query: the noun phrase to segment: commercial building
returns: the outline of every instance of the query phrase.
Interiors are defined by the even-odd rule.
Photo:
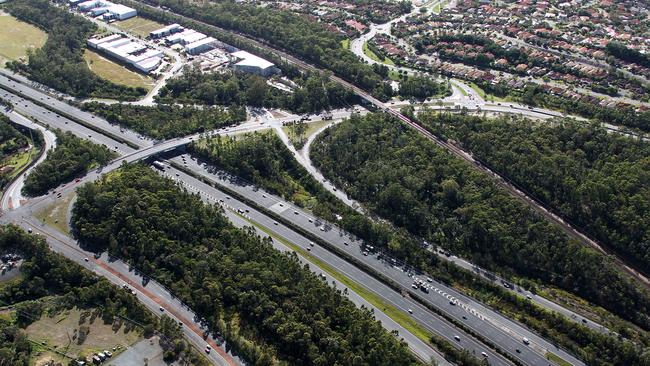
[[[103,38],[92,38],[87,41],[88,46],[93,49],[100,51],[122,62],[127,64],[140,71],[146,73],[150,72],[156,69],[162,61],[163,53],[158,50],[148,48],[146,45],[132,39],[124,37],[118,34],[114,34]]]
[[[206,51],[214,49],[216,47],[217,41],[214,37],[207,37],[202,39],[195,42],[190,43],[185,46],[186,53],[192,55],[196,55]]]
[[[184,46],[189,44],[200,40],[207,37],[205,34],[196,31],[192,29],[185,29],[184,31],[172,35],[167,37],[165,41],[167,45],[180,44]]]
[[[233,67],[237,70],[244,72],[251,73],[266,77],[279,72],[279,69],[272,63],[264,59],[245,51],[239,51],[231,53],[231,55],[235,60]]]
[[[172,24],[160,29],[152,31],[149,35],[151,39],[157,39],[168,36],[172,34],[180,32],[184,30],[180,25],[175,23],[176,24]]]
[[[80,2],[75,0],[69,0],[69,4],[72,6],[77,6],[80,11],[90,13],[94,18],[101,15],[104,20],[109,20],[114,19],[119,20],[123,20],[131,18],[137,15],[137,10],[121,4],[116,4],[109,1],[101,0],[93,0]]]

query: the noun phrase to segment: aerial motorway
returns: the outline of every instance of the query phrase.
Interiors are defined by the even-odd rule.
[[[552,210],[520,187],[515,186],[508,178],[490,169],[475,158],[468,152],[459,147],[444,141],[390,105],[383,102],[372,96],[369,92],[334,74],[328,73],[330,79],[355,93],[366,103],[381,111],[392,115],[450,153],[464,160],[476,169],[485,173],[494,178],[495,182],[515,197],[559,227],[570,237],[611,257],[618,263],[619,267],[645,287],[650,289],[650,279],[641,271],[607,247],[587,235],[565,218]],[[182,21],[191,21],[218,32],[225,32],[241,39],[269,52],[276,54],[286,61],[304,70],[323,72],[327,71],[304,61],[288,52],[263,40],[241,33],[229,30],[176,13],[169,10],[164,10],[173,14],[178,19]],[[139,3],[155,11],[163,11],[149,4]],[[528,111],[521,109],[523,115],[529,115]],[[532,111],[543,111],[538,108]]]
[[[510,365],[514,361],[532,365],[547,365],[546,352],[552,352],[578,365],[580,361],[526,329],[438,282],[429,282],[421,274],[418,280],[428,282],[431,288],[428,294],[413,290],[412,286],[415,274],[390,262],[388,258],[363,255],[363,243],[340,235],[333,225],[325,223],[321,226],[314,226],[313,222],[319,220],[296,208],[295,210],[282,210],[281,214],[287,215],[293,224],[331,245],[347,249],[351,258],[344,258],[325,247],[320,247],[311,251],[329,264],[403,311],[411,314],[416,321],[427,330],[448,340],[457,347],[466,349],[480,357],[487,357],[494,364]],[[153,143],[137,138],[141,146],[136,150],[112,139],[111,133],[123,134],[125,139],[131,133],[124,129],[111,129],[102,134],[102,122],[95,125],[96,130],[87,130],[83,123],[92,123],[97,117],[87,115],[77,116],[74,120],[59,114],[52,116],[53,111],[58,111],[61,106],[49,104],[47,95],[23,84],[21,88],[22,94],[43,102],[39,104],[6,91],[7,97],[18,103],[27,103],[15,110],[48,125],[77,133],[81,137],[94,139],[116,147],[121,156],[106,166],[91,172],[78,181],[56,189],[58,193],[66,194],[73,192],[78,185],[98,179],[101,175],[120,167],[123,161],[133,162],[173,150],[198,138],[199,134]],[[4,212],[3,221],[19,223],[25,227],[38,228],[39,232],[49,233],[52,245],[64,253],[75,248],[73,242],[56,236],[31,216],[36,209],[57,199],[54,194],[34,199],[17,210]],[[248,206],[249,213],[257,213],[247,223],[270,228],[278,236],[302,246],[311,241],[302,233],[297,233],[287,225],[275,225],[277,219]],[[228,195],[214,188],[210,188],[190,174],[178,171],[172,175],[188,187],[201,187],[215,197]],[[293,207],[277,198],[250,187],[251,191],[246,193],[248,198],[258,202],[265,208],[281,205]],[[259,122],[248,122],[238,126],[214,132],[225,134],[252,131],[263,127]],[[370,275],[349,261],[354,259],[398,285],[398,290],[388,286],[378,278]],[[421,355],[428,353],[432,357],[435,353],[413,340],[410,345]],[[195,164],[188,166],[196,174],[206,174],[204,167]],[[72,116],[78,112],[74,106],[65,105],[68,114]],[[75,251],[76,260],[80,260],[81,253]],[[89,253],[84,253],[81,261],[88,257]],[[460,330],[456,322],[464,325]],[[486,346],[485,340],[489,340],[491,344]],[[192,330],[188,323],[188,333]]]
[[[467,350],[479,358],[487,358],[491,364],[504,365],[517,364],[550,365],[547,354],[552,353],[576,366],[584,363],[540,336],[477,301],[422,273],[378,252],[331,224],[319,219],[283,200],[249,185],[234,184],[215,175],[189,156],[170,157],[160,172],[200,195],[207,202],[221,204],[233,221],[245,226],[251,225],[274,238],[295,244],[402,311],[409,314],[422,327],[448,341],[457,348]],[[49,128],[58,128],[107,147],[121,156],[108,165],[93,171],[77,181],[57,188],[58,193],[71,194],[78,185],[94,181],[102,175],[119,168],[123,162],[129,163],[168,153],[190,143],[206,133],[196,134],[163,141],[154,141],[83,111],[40,90],[20,76],[2,72],[0,76],[0,96],[13,104],[13,119],[27,118]],[[82,251],[73,240],[44,226],[33,217],[34,211],[57,200],[54,195],[34,199],[19,208],[2,198],[3,221],[16,223],[44,234],[54,248],[116,283],[126,282],[136,289],[139,298],[153,310],[164,309],[185,325],[186,336],[201,350],[205,329],[188,313],[182,312],[183,304],[175,304],[169,292],[163,294],[138,285],[138,278],[121,272],[119,263],[114,266],[102,257],[88,260],[90,253]],[[525,192],[491,170],[466,151],[436,136],[389,104],[383,103],[362,89],[336,76],[329,76],[332,80],[355,92],[369,105],[394,117],[417,131],[436,144],[494,178],[504,188],[565,230],[569,235],[606,253],[607,251]],[[444,362],[436,351],[394,323],[384,314],[380,314],[382,321],[405,338],[412,351],[422,359],[432,357]],[[248,121],[237,126],[212,131],[206,134],[229,135],[269,128],[254,121]],[[487,105],[481,105],[483,110],[532,116],[548,114],[545,110]],[[265,43],[253,40],[261,47],[279,54],[288,61],[304,69],[321,70]],[[215,364],[237,364],[237,360],[226,353],[214,352]],[[647,277],[620,262],[628,272],[648,284]],[[468,101],[467,106],[477,107],[476,102]],[[600,325],[588,323],[595,329]]]

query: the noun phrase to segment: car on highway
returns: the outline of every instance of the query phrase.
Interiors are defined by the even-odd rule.
[[[160,309],[159,310],[162,312],[166,311],[165,310],[162,306],[158,308]]]
[[[408,314],[413,314],[412,308],[411,310],[410,308],[406,310],[410,313]]]
[[[460,337],[457,335],[455,335],[454,338],[456,341],[460,342]]]
[[[485,358],[489,357],[487,356],[489,355],[485,352],[481,352],[481,355]]]
[[[524,344],[529,345],[530,343],[529,339],[525,337],[522,339],[522,340]]]

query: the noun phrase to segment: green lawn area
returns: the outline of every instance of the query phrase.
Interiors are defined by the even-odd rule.
[[[148,90],[152,88],[155,82],[152,78],[138,73],[127,68],[91,50],[86,49],[83,56],[88,66],[94,73],[103,78],[118,84],[134,87],[142,87]]]
[[[347,49],[351,48],[350,47],[350,39],[347,39],[347,38],[343,40],[342,39],[341,44],[342,48]]]
[[[150,32],[164,27],[164,25],[155,21],[136,16],[132,18],[126,20],[114,22],[112,25],[127,32],[143,38],[149,35]]]
[[[48,206],[42,210],[35,213],[36,218],[47,225],[55,228],[61,232],[69,235],[70,230],[68,224],[68,208],[75,195],[74,193],[65,196],[59,199],[54,203]]]
[[[395,65],[393,61],[388,58],[386,58],[382,60],[373,52],[369,49],[367,41],[363,45],[363,52],[370,58],[375,61],[383,63],[388,65],[393,66]]]
[[[457,88],[461,93],[463,96],[467,96],[469,94],[466,91],[457,84],[452,82],[451,84]]]
[[[319,129],[328,124],[332,121],[316,121],[318,122],[307,123],[307,127],[304,134],[304,140],[299,136],[295,132],[294,128],[291,126],[286,126],[282,127],[282,128],[289,138],[290,142],[296,147],[300,149],[308,137],[314,133]]]
[[[508,97],[504,98],[500,97],[490,94],[486,93],[483,89],[473,82],[469,82],[468,84],[476,93],[480,95],[480,97],[487,101],[500,102],[506,102],[511,100]],[[463,93],[465,94],[464,90]]]
[[[546,354],[546,358],[551,361],[555,363],[560,366],[571,366],[571,363],[568,362],[551,352],[547,352]]]
[[[385,302],[378,296],[356,282],[343,275],[334,268],[316,258],[309,252],[303,248],[277,235],[263,225],[239,215],[244,219],[250,222],[264,232],[307,259],[334,278],[362,297],[371,304],[379,309],[396,322],[427,344],[431,344],[431,338],[432,334],[423,328],[406,313]]]
[[[94,317],[90,315],[94,309],[82,310],[76,309],[66,310],[49,317],[46,312],[41,318],[28,326],[25,330],[30,340],[41,344],[45,342],[44,346],[61,351],[67,350],[66,354],[73,356],[82,357],[104,350],[111,350],[115,347],[118,352],[143,338],[138,328],[128,327],[123,324],[105,324],[100,316]],[[81,327],[88,327],[89,331],[84,341],[80,342],[78,335]],[[82,312],[86,312],[85,319],[81,319]]]
[[[400,78],[400,74],[395,70],[389,70],[388,77],[390,79],[395,81],[399,81],[403,79]]]
[[[27,23],[21,22],[9,15],[0,11],[0,66],[4,66],[5,62],[18,59],[26,56],[28,49],[37,49],[43,46],[47,39],[47,34],[38,28]]]

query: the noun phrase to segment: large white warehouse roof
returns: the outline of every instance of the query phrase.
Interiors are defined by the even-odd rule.
[[[237,61],[236,65],[245,66],[249,66],[258,67],[264,69],[275,66],[274,64],[262,58],[245,51],[238,51],[231,54],[235,57],[242,60],[238,62]]]

